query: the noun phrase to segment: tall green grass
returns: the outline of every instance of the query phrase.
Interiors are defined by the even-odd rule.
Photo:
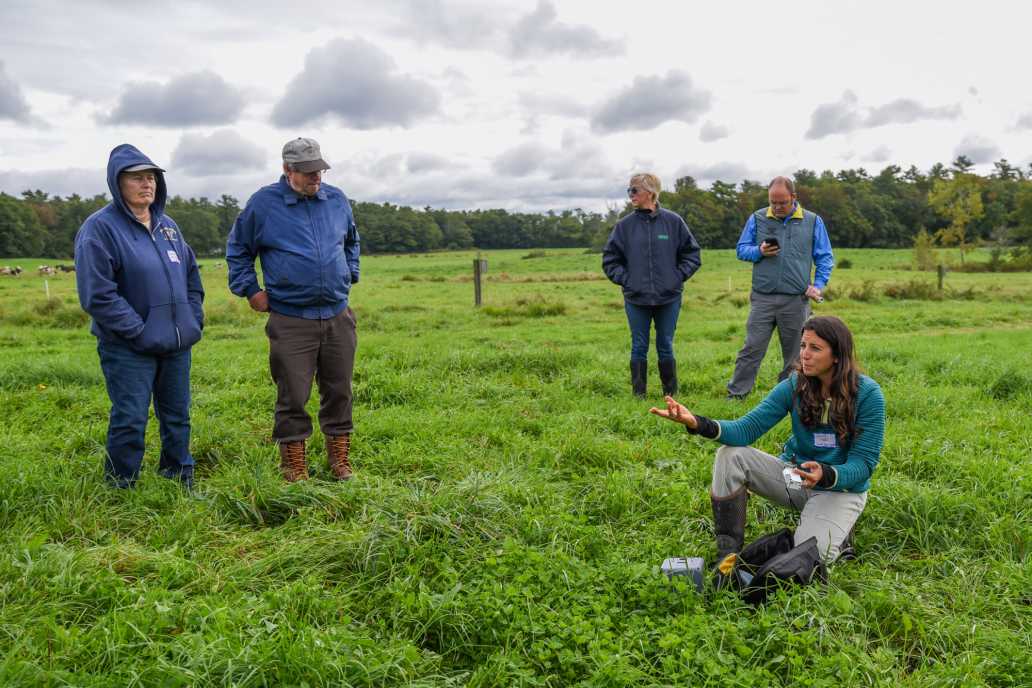
[[[838,251],[853,267],[832,276],[833,297],[814,311],[841,315],[855,330],[863,364],[885,389],[889,413],[886,447],[857,536],[859,560],[833,566],[828,587],[788,590],[755,611],[728,593],[704,598],[658,574],[663,557],[714,553],[707,492],[714,446],[646,414],[661,395],[653,362],[648,401],[631,398],[627,366],[629,339],[618,288],[597,278],[599,257],[572,251],[523,252],[487,252],[489,273],[481,309],[472,308],[471,252],[365,258],[353,302],[360,332],[355,381],[354,481],[331,482],[320,435],[310,443],[313,480],[289,486],[280,481],[270,436],[273,393],[262,319],[225,291],[225,273],[205,266],[208,324],[193,357],[194,451],[207,501],[194,501],[157,475],[157,427],[150,427],[144,477],[134,492],[109,491],[100,476],[108,407],[93,340],[76,308],[73,275],[49,277],[50,301],[37,275],[0,279],[0,684],[7,686],[645,686],[652,685],[777,686],[1032,686],[1032,439],[1032,378],[1027,371],[1032,335],[1032,275],[950,272],[946,286],[972,299],[889,298],[882,288],[913,281],[908,251]],[[704,251],[702,269],[687,286],[676,341],[684,403],[713,418],[735,417],[772,386],[780,366],[775,343],[761,371],[760,388],[743,404],[724,401],[724,388],[744,334],[750,273],[730,252]],[[793,515],[756,498],[750,502],[749,538],[795,523]],[[783,423],[758,444],[775,453],[789,432]]]

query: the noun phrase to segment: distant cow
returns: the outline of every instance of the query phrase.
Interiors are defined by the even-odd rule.
[[[64,273],[75,272],[75,268],[74,265],[60,264],[55,266],[58,271]]]
[[[55,269],[48,265],[40,265],[38,268],[38,273],[41,275],[55,275]]]
[[[0,275],[19,276],[23,271],[20,266],[2,266],[0,269]]]

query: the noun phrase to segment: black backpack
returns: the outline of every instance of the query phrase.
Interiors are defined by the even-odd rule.
[[[763,603],[773,591],[788,584],[807,585],[816,582],[827,583],[827,569],[820,557],[815,536],[798,545],[794,545],[794,532],[787,528],[777,532],[761,537],[748,545],[738,554],[730,571],[724,574],[728,583],[738,590],[745,601],[754,605]],[[717,565],[721,570],[727,566]]]

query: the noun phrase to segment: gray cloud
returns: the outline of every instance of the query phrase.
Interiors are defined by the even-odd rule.
[[[891,124],[905,124],[923,120],[950,120],[957,119],[962,112],[959,104],[937,107],[927,107],[911,99],[902,98],[872,109],[865,121],[864,126],[870,128]]]
[[[164,127],[176,127],[226,124],[234,122],[239,116],[244,106],[244,100],[241,93],[215,73],[207,70],[175,77],[166,84],[155,82],[132,82],[126,85],[114,110],[106,116],[98,116],[98,122],[105,124],[134,124]]]
[[[236,173],[246,170],[255,170],[264,168],[266,163],[266,152],[257,145],[245,139],[233,130],[223,129],[206,136],[199,134],[184,134],[172,155],[172,167],[190,176],[201,177]]]
[[[580,57],[596,57],[624,54],[623,46],[615,40],[605,39],[594,29],[585,25],[572,25],[557,21],[557,13],[554,5],[546,0],[540,0],[535,10],[521,18],[512,29],[509,35],[509,52],[513,57],[520,58],[532,57],[536,59],[543,54],[565,54]]]
[[[69,169],[56,169],[36,171],[12,170],[0,170],[0,191],[19,196],[23,191],[39,189],[52,195],[67,196],[74,194],[89,197],[99,194],[108,194],[105,166],[106,166],[106,157],[96,169],[75,168]]]
[[[443,169],[451,165],[451,161],[443,156],[430,153],[416,152],[407,155],[406,160],[406,167],[409,172],[417,174]]]
[[[869,162],[881,163],[889,161],[892,157],[892,153],[888,146],[882,145],[869,152],[862,157],[863,160]]]
[[[911,99],[901,98],[877,107],[865,109],[861,107],[855,93],[847,89],[839,101],[818,105],[811,116],[811,124],[804,137],[810,139],[819,139],[833,134],[848,133],[859,129],[872,128],[893,124],[906,124],[927,120],[955,120],[961,116],[961,108],[959,104],[936,107],[928,107]]]
[[[604,133],[626,130],[646,130],[654,128],[668,121],[682,121],[693,124],[710,107],[711,95],[708,91],[694,87],[690,76],[685,71],[671,70],[666,77],[650,76],[640,76],[635,78],[631,86],[622,90],[602,103],[592,117],[591,124],[593,130]]]
[[[513,177],[524,177],[541,170],[549,152],[542,146],[533,142],[519,145],[504,152],[496,158],[492,165],[495,172],[502,175]]]
[[[688,165],[678,169],[675,175],[675,179],[685,176],[691,176],[698,182],[708,182],[719,181],[736,183],[745,179],[755,179],[756,177],[745,165],[735,162],[720,162],[705,166]],[[667,188],[672,189],[674,184],[670,183]]]
[[[424,117],[439,112],[441,96],[432,86],[413,77],[397,73],[394,60],[373,44],[360,39],[349,40],[338,39],[308,52],[303,70],[288,85],[286,92],[273,109],[272,120],[277,126],[286,127],[306,124],[327,115],[333,115],[347,125],[362,130],[393,126],[407,127]]]
[[[861,127],[862,119],[858,111],[858,103],[856,95],[851,91],[847,90],[840,101],[833,103],[819,104],[812,114],[810,127],[804,136],[809,139],[819,139],[832,134],[849,132]]]
[[[728,127],[717,124],[711,121],[707,121],[703,125],[700,130],[699,138],[702,142],[707,143],[719,140],[727,137],[730,133]]]
[[[19,85],[7,75],[3,62],[0,60],[0,120],[8,119],[21,123],[29,123],[31,118],[29,105],[23,94]]]
[[[1032,129],[1032,112],[1020,115],[1016,123],[1016,129]]]
[[[974,163],[979,164],[992,162],[1002,157],[1000,148],[992,141],[976,134],[970,134],[963,139],[954,150],[954,156],[964,155]]]
[[[485,6],[450,3],[446,8],[442,0],[409,0],[401,3],[398,14],[403,17],[394,30],[410,37],[419,43],[437,43],[452,48],[490,48],[501,43],[500,33],[503,17],[499,16],[495,8]]]
[[[519,104],[526,111],[533,115],[547,114],[572,118],[583,117],[589,113],[589,106],[565,94],[555,93],[523,92],[518,95]]]

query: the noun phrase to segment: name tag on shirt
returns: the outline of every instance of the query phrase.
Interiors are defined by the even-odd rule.
[[[814,433],[814,443],[817,448],[833,448],[837,447],[837,436],[833,433]]]
[[[668,240],[668,235],[664,234],[660,234],[656,236],[658,237],[656,238],[663,240]]]
[[[167,250],[167,254],[170,262],[176,263],[180,263],[179,257],[177,253],[173,250]]]

